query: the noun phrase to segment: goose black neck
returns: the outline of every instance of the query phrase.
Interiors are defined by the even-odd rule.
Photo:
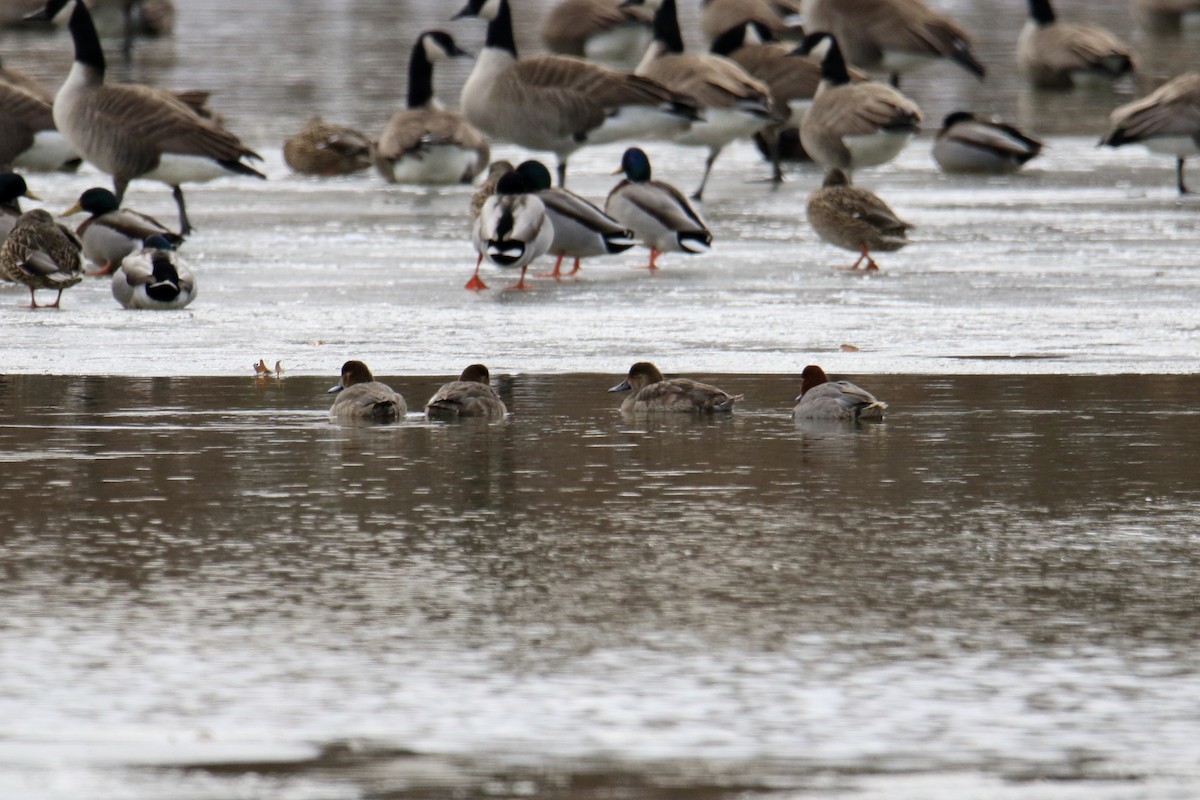
[[[655,40],[661,42],[668,52],[679,53],[684,52],[684,46],[678,20],[675,0],[663,0],[656,12],[653,19],[653,35]]]
[[[75,49],[75,61],[91,67],[103,77],[106,67],[105,60],[99,37],[90,13],[84,2],[77,2],[69,20],[69,29],[72,35]]]
[[[717,55],[728,56],[745,45],[746,25],[742,24],[734,27],[717,36],[710,45],[710,52]]]
[[[823,79],[837,85],[850,83],[850,78],[845,61],[836,37],[828,34],[829,48],[821,63],[821,75]]]
[[[1051,5],[1050,0],[1029,0],[1029,10],[1031,19],[1040,25],[1044,25],[1052,23],[1056,21],[1055,13]]]
[[[424,36],[418,38],[412,49],[409,65],[407,100],[407,108],[421,108],[429,104],[433,96],[433,66],[426,51]]]
[[[498,4],[498,10],[496,16],[489,21],[485,43],[487,47],[503,49],[511,53],[514,58],[518,56],[513,33],[512,17],[507,0],[496,0]]]

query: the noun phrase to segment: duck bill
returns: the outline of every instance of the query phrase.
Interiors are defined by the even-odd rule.
[[[614,393],[619,392],[628,391],[632,388],[627,379],[619,384],[613,387],[608,390],[609,393]]]
[[[61,214],[65,217],[70,216],[83,211],[81,203],[78,202]],[[33,197],[32,196],[27,194],[27,196]]]
[[[343,384],[339,381],[339,382],[330,388],[326,393],[337,393],[341,391],[345,388]]]

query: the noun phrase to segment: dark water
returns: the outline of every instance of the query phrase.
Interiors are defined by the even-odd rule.
[[[964,797],[998,780],[1000,797],[1193,797],[1200,714],[1197,501],[1200,497],[1195,376],[1031,377],[854,376],[893,405],[882,424],[796,426],[788,414],[797,386],[793,377],[729,375],[712,379],[748,400],[731,418],[622,419],[607,389],[619,375],[506,376],[507,423],[342,427],[326,420],[328,379],[145,379],[25,376],[0,378],[0,606],[0,797],[408,797],[455,788],[456,796],[734,796],[751,789],[799,796]],[[401,377],[390,382],[417,407],[442,379]]]

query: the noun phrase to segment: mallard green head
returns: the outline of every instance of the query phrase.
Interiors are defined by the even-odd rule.
[[[95,216],[101,215],[119,210],[119,204],[115,195],[108,189],[101,187],[94,187],[84,191],[75,205],[63,213],[63,216],[70,216],[81,211],[85,211]]]
[[[551,173],[542,163],[535,160],[522,162],[515,170],[523,179],[529,191],[536,192],[551,188],[552,183]]]
[[[649,181],[652,173],[649,159],[646,153],[639,148],[634,147],[626,150],[622,158],[621,167],[628,180],[637,183]]]

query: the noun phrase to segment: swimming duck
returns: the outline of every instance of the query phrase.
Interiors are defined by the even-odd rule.
[[[525,277],[528,266],[532,261],[548,252],[554,233],[543,203],[530,189],[519,173],[514,171],[504,174],[497,183],[496,192],[486,200],[472,230],[472,240],[476,251],[498,268],[521,268],[520,280],[511,288],[526,289]],[[475,272],[465,288],[476,290],[487,288],[478,274],[479,266],[478,261]]]
[[[941,59],[948,59],[982,80],[986,69],[972,54],[970,35],[950,18],[934,10],[922,0],[804,0],[804,19],[807,30],[831,33],[836,37],[846,60],[860,68],[888,72],[892,87],[898,87],[901,74]]]
[[[1040,153],[1044,145],[1042,141],[1023,133],[1015,127],[996,120],[984,118],[967,111],[956,111],[945,117],[932,149],[933,158],[944,172],[1003,174],[1015,172]]]
[[[0,271],[9,279],[28,287],[31,294],[30,308],[38,308],[34,292],[40,288],[57,290],[56,300],[47,307],[58,308],[63,290],[79,283],[83,276],[82,246],[77,237],[66,227],[56,222],[48,212],[42,209],[34,209],[21,215],[0,248]]]
[[[163,236],[156,235],[146,238],[145,246],[140,252],[125,259],[112,276],[111,289],[113,296],[125,309],[169,310],[185,308],[195,297],[197,289],[194,276],[190,269],[179,260],[172,244]]]
[[[406,108],[393,115],[380,135],[375,154],[375,167],[387,182],[429,184],[470,183],[488,164],[491,149],[482,134],[457,111],[444,109],[433,95],[433,63],[447,58],[470,57],[469,53],[459,47],[450,35],[440,30],[421,32],[411,51]]]
[[[553,238],[548,253],[556,257],[554,269],[547,277],[560,277],[562,260],[566,257],[574,258],[574,267],[568,275],[574,275],[579,271],[581,258],[621,253],[637,244],[634,233],[582,197],[562,187],[551,187],[551,173],[541,162],[527,160],[517,167],[517,171],[542,201],[553,228]]]
[[[331,416],[345,420],[359,420],[379,422],[391,422],[403,418],[408,411],[403,397],[385,384],[376,381],[365,363],[358,360],[344,362],[339,382],[329,389],[329,393],[337,393],[337,397],[329,412]]]
[[[644,52],[651,39],[651,16],[638,7],[626,5],[620,0],[560,0],[543,19],[540,33],[546,48],[552,53],[578,57],[620,68],[634,65]]]
[[[569,154],[588,144],[601,144],[623,139],[662,136],[685,129],[698,115],[695,102],[648,78],[624,73],[579,59],[547,54],[518,60],[508,0],[470,0],[457,17],[482,17],[488,20],[486,44],[461,92],[461,109],[469,121],[489,136],[531,149],[554,152],[558,157],[558,185],[564,185]]]
[[[920,107],[893,87],[873,81],[853,82],[836,38],[826,32],[808,35],[797,50],[801,53],[812,53],[820,58],[822,79],[811,105],[804,115],[800,128],[802,145],[815,161],[827,168],[838,168],[848,172],[885,163],[895,158],[917,131],[921,116]]]
[[[652,0],[658,4],[654,17],[654,38],[634,73],[656,80],[675,92],[694,98],[699,105],[702,118],[669,138],[679,144],[706,147],[708,154],[701,182],[691,197],[700,200],[714,164],[724,147],[736,139],[750,136],[766,126],[780,124],[789,116],[790,110],[776,104],[767,85],[752,76],[736,62],[722,55],[711,53],[685,52],[674,0]]]
[[[91,275],[110,275],[119,267],[126,256],[146,246],[146,240],[152,236],[161,236],[175,248],[183,242],[183,237],[171,231],[154,218],[131,209],[120,209],[115,194],[102,187],[94,187],[84,191],[75,205],[63,212],[64,218],[85,211],[92,215],[78,226],[75,231],[82,241],[85,257],[99,267]]]
[[[848,381],[830,381],[821,367],[814,365],[804,367],[800,394],[795,398],[796,402],[793,412],[794,419],[821,419],[836,420],[881,419],[888,404],[875,398],[871,393]]]
[[[137,178],[158,180],[172,187],[179,213],[181,233],[186,236],[192,230],[186,210],[182,188],[184,182],[209,180],[233,174],[266,177],[243,161],[260,157],[216,120],[203,117],[176,95],[164,89],[130,84],[105,84],[105,57],[90,14],[85,3],[76,3],[68,24],[75,46],[75,60],[54,101],[54,120],[59,131],[82,157],[113,177],[114,194],[120,202],[130,181]],[[61,8],[66,0],[51,0],[47,8]]]
[[[1181,195],[1190,192],[1184,182],[1184,163],[1187,157],[1200,155],[1200,73],[1190,72],[1176,77],[1142,99],[1120,106],[1110,114],[1111,130],[1101,139],[1100,144],[1117,147],[1133,143],[1144,144],[1151,152],[1175,155],[1177,187]]]
[[[19,198],[24,197],[35,200],[41,199],[30,191],[23,177],[14,173],[2,173],[0,177],[0,243],[12,229],[16,221],[21,215]]]
[[[821,239],[842,248],[861,253],[859,259],[847,269],[854,270],[865,260],[865,270],[877,270],[878,266],[869,254],[871,250],[888,252],[900,249],[907,244],[906,232],[912,225],[898,218],[886,203],[869,191],[851,186],[849,177],[842,170],[832,169],[827,175],[821,188],[811,194],[807,204],[807,218]]]
[[[678,252],[692,254],[708,252],[712,243],[712,234],[686,197],[675,187],[665,182],[651,179],[651,164],[645,152],[639,148],[628,148],[623,155],[621,168],[625,176],[610,192],[606,201],[604,212],[632,231],[650,250],[649,270],[657,269],[656,258],[662,252]]]
[[[441,386],[426,404],[425,411],[428,418],[446,418],[481,417],[491,419],[503,419],[507,413],[507,408],[495,390],[490,384],[490,374],[486,366],[479,364],[472,364],[463,370],[458,380],[449,382]]]
[[[371,152],[372,144],[369,138],[353,128],[325,121],[319,116],[313,116],[302,130],[284,141],[283,154],[285,163],[296,173],[323,176],[347,175],[369,168],[371,164]]]
[[[657,412],[707,413],[732,411],[735,402],[742,399],[743,395],[731,395],[714,386],[683,378],[665,379],[654,364],[647,362],[638,362],[631,367],[625,380],[607,391],[612,392],[632,391],[631,395],[624,400],[620,409],[622,413]]]
[[[1094,25],[1059,22],[1049,0],[1028,0],[1029,17],[1018,38],[1017,57],[1019,72],[1036,88],[1069,89],[1081,82],[1112,82],[1134,71],[1135,67],[1130,49],[1107,29]]]

